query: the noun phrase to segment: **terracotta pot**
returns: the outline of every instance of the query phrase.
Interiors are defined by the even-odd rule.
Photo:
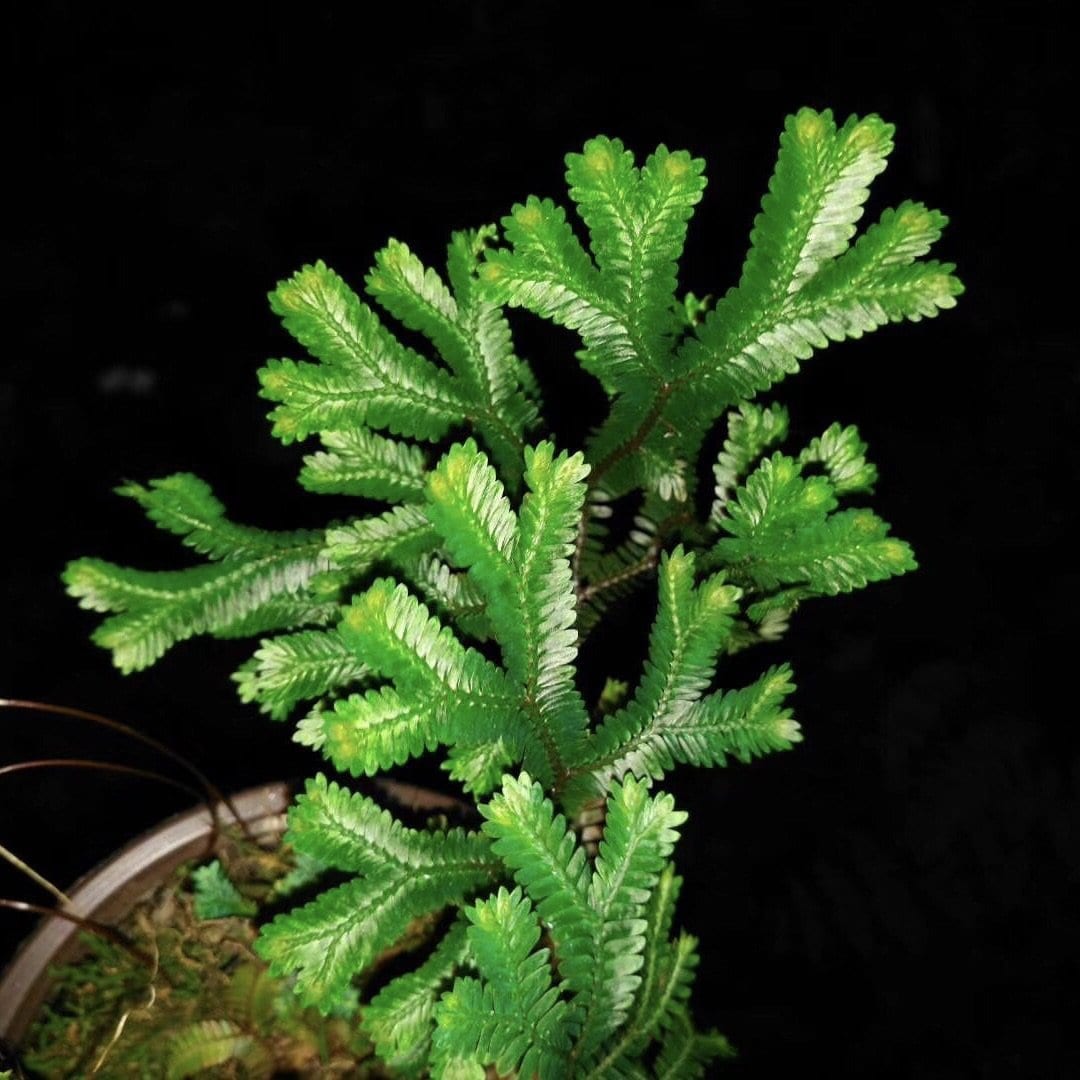
[[[212,818],[205,805],[171,818],[137,838],[67,891],[76,913],[110,925],[122,921],[139,900],[164,883],[183,862],[207,856],[213,833]],[[0,979],[0,1036],[8,1045],[18,1046],[51,989],[48,967],[73,960],[80,953],[80,927],[64,918],[44,918],[34,933],[24,942]],[[232,799],[237,812],[255,837],[279,836],[285,829],[285,812],[292,796],[288,784],[276,783],[246,790]],[[224,825],[233,819],[230,812],[222,806],[218,820]]]

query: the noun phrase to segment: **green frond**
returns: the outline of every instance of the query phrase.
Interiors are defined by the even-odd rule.
[[[799,459],[800,464],[818,464],[823,467],[837,495],[872,492],[877,476],[877,467],[867,461],[865,455],[868,446],[861,440],[856,426],[842,427],[834,422],[820,437],[815,437],[801,453]]]
[[[282,403],[273,411],[274,433],[287,443],[316,432],[362,426],[387,429],[393,433],[431,440],[441,438],[467,412],[449,374],[398,342],[338,275],[321,262],[305,267],[270,294],[271,306],[293,336],[323,363],[316,365],[285,360],[271,361],[260,373],[263,397]]]
[[[208,920],[239,916],[252,916],[256,914],[257,908],[254,902],[245,898],[227,876],[219,860],[216,859],[205,865],[197,868],[191,873],[194,896],[193,906],[196,918]]]
[[[283,596],[299,594],[314,575],[330,567],[321,554],[322,541],[318,534],[304,534],[314,538],[263,556],[231,559],[178,571],[139,571],[88,557],[69,563],[63,576],[69,594],[78,599],[81,607],[100,612],[116,612],[96,629],[92,640],[111,651],[115,665],[125,673],[143,669],[158,659],[174,644],[198,634],[226,632],[239,621],[254,616],[261,608]]]
[[[321,494],[340,494],[405,503],[422,501],[426,482],[426,464],[424,452],[418,446],[383,437],[363,428],[324,432],[321,439],[326,450],[305,456],[299,479],[304,489]]]
[[[580,453],[570,456],[565,451],[556,456],[551,442],[544,442],[525,451],[525,480],[529,491],[522,503],[514,563],[521,596],[516,636],[505,643],[508,672],[522,684],[527,700],[534,703],[543,732],[541,739],[555,744],[559,761],[574,757],[588,727],[588,714],[574,681],[574,664],[577,654],[576,601],[569,557],[572,553],[585,495],[584,479],[589,470]]]
[[[641,985],[630,1017],[611,1042],[603,1048],[603,1055],[586,1074],[586,1080],[617,1080],[634,1075],[633,1070],[652,1042],[685,1015],[698,959],[695,938],[682,933],[675,941],[669,941],[666,930],[660,939],[649,937]],[[656,909],[651,905],[650,914]]]
[[[743,761],[774,750],[787,749],[801,738],[797,722],[792,719],[790,710],[782,707],[783,698],[794,690],[787,665],[771,668],[759,680],[744,690],[712,693],[675,710],[646,717],[644,724],[632,711],[624,710],[607,718],[598,730],[594,748],[596,755],[576,775],[566,796],[568,805],[575,805],[610,788],[617,779],[629,775],[658,781],[678,763],[699,766],[723,765],[730,754]]]
[[[192,474],[179,473],[149,481],[148,488],[136,483],[128,483],[116,489],[117,493],[135,499],[157,526],[180,537],[186,546],[214,560],[260,557],[303,544],[311,538],[311,533],[301,531],[277,532],[232,523],[226,519],[224,505],[214,496],[209,484]]]
[[[591,875],[585,851],[561,814],[557,816],[542,787],[524,772],[517,778],[505,776],[502,789],[491,801],[478,807],[485,820],[483,830],[493,841],[492,849],[511,871],[536,906],[538,914],[551,931],[559,973],[571,992],[589,994],[596,978],[594,944],[600,936],[600,922],[588,899]]]
[[[765,590],[796,584],[816,594],[830,595],[851,590],[916,568],[909,545],[888,535],[888,525],[868,510],[856,509],[830,513],[837,504],[833,482],[825,476],[802,476],[802,464],[777,452],[751,475],[728,508],[728,516],[719,523],[730,536],[718,541],[710,554],[710,561],[728,566],[733,576]],[[865,464],[856,452],[854,476],[865,475]]]
[[[320,573],[313,576],[302,592],[274,597],[259,606],[216,628],[211,632],[215,638],[224,640],[254,637],[269,633],[291,630],[302,627],[323,627],[337,622],[340,617],[340,606],[336,601],[320,598],[317,582],[325,575]]]
[[[503,672],[474,649],[463,647],[449,627],[445,627],[402,585],[386,578],[377,580],[346,609],[339,631],[346,645],[378,673],[394,680],[400,691],[447,698],[447,709],[487,709],[516,710],[517,702]]]
[[[257,954],[268,963],[272,974],[279,976],[295,975],[295,989],[302,999],[327,1014],[351,980],[383,950],[399,940],[415,918],[438,912],[448,905],[460,903],[468,892],[491,881],[494,864],[473,858],[471,848],[460,858],[432,844],[428,861],[419,858],[397,869],[388,866],[376,875],[360,877],[324,892],[307,905],[279,915],[262,930],[255,946]]]
[[[413,1077],[420,1075],[427,1064],[439,997],[467,955],[466,922],[460,916],[420,967],[389,982],[363,1009],[363,1027],[374,1043],[381,1059],[399,1075]]]
[[[633,1058],[643,1051],[659,1026],[671,994],[681,980],[671,978],[678,966],[674,958],[679,951],[670,941],[675,908],[684,880],[675,873],[674,865],[669,862],[662,868],[646,909],[645,947],[641,972],[641,983],[624,1033],[620,1035],[621,1051]]]
[[[715,1031],[700,1033],[695,1030],[686,1010],[680,1012],[670,1025],[663,1040],[655,1068],[655,1080],[698,1080],[706,1075],[708,1070],[716,1060],[733,1059],[736,1055],[734,1049],[726,1038]]]
[[[601,931],[595,961],[598,965],[595,987],[587,1002],[577,1053],[586,1061],[595,1053],[606,1038],[623,1024],[643,980],[639,973],[645,961],[648,901],[678,837],[677,829],[688,815],[675,809],[672,797],[663,793],[651,798],[645,785],[629,777],[621,784],[614,785],[607,803],[605,826],[590,885],[589,902],[601,921]]]
[[[425,267],[404,243],[392,238],[383,249],[376,253],[374,266],[365,279],[367,291],[383,308],[408,328],[419,332],[429,339],[452,370],[458,375],[469,368],[469,349],[460,331],[458,304],[436,270]]]
[[[519,477],[524,430],[536,419],[536,411],[519,391],[509,326],[499,307],[476,282],[478,260],[494,230],[484,230],[454,233],[449,249],[448,264],[454,289],[454,296],[434,270],[426,269],[404,244],[394,240],[376,256],[376,266],[366,280],[369,293],[406,325],[428,336],[457,377],[459,393],[469,402],[466,410],[514,488]]]
[[[611,782],[619,779],[628,768],[640,777],[655,775],[632,748],[650,744],[664,731],[677,726],[706,690],[714,675],[717,657],[726,642],[741,591],[724,583],[723,575],[715,575],[694,588],[695,558],[680,547],[662,557],[659,578],[659,610],[652,629],[644,675],[630,703],[604,719],[591,740],[566,796],[571,806],[607,788]]]
[[[587,471],[580,455],[555,454],[550,442],[525,450],[525,477],[529,490],[522,504],[519,522],[486,458],[471,441],[453,446],[434,471],[429,484],[429,513],[456,563],[466,567],[488,599],[486,612],[500,644],[509,676],[519,686],[535,737],[526,748],[526,767],[552,780],[565,766],[565,757],[584,735],[588,714],[573,683],[572,663],[576,655],[575,602],[569,560],[585,491],[582,481]]]
[[[638,372],[658,376],[636,342],[614,296],[567,223],[565,212],[550,200],[530,196],[524,204],[517,204],[503,221],[506,238],[513,246],[513,251],[499,250],[489,252],[480,275],[496,297],[513,307],[524,307],[567,328],[577,331],[588,349],[582,365],[608,388],[621,378]]]
[[[384,770],[435,749],[446,734],[441,725],[442,710],[440,703],[419,701],[414,697],[403,698],[390,686],[337,700],[331,710],[316,709],[301,722],[294,737],[296,741],[320,750],[338,769],[355,777],[375,775]]]
[[[417,558],[437,545],[438,537],[423,509],[414,505],[395,506],[379,516],[353,520],[346,525],[329,528],[326,532],[324,553],[331,562],[355,575],[363,574],[379,563],[396,563]]]
[[[364,680],[370,676],[370,670],[345,643],[338,631],[307,630],[262,640],[253,657],[233,675],[242,702],[254,702],[274,720],[284,720],[297,704]]]
[[[873,114],[861,119],[853,115],[838,130],[830,109],[819,113],[806,107],[788,118],[781,136],[778,162],[751,235],[751,246],[737,290],[752,303],[762,298],[797,292],[827,262],[847,250],[869,193],[869,183],[883,170],[892,147],[894,127]]]
[[[252,1034],[245,1033],[235,1022],[227,1020],[202,1020],[177,1030],[169,1039],[165,1047],[165,1080],[185,1080],[213,1067],[233,1062],[241,1063],[245,1068],[245,1075],[259,1076],[271,1067],[268,1055]]]
[[[286,839],[296,850],[336,869],[380,878],[390,874],[407,874],[414,870],[433,870],[442,865],[473,865],[490,873],[499,865],[491,853],[489,840],[480,833],[469,833],[459,828],[437,831],[408,828],[368,797],[348,790],[320,773],[306,782],[304,794],[298,795],[289,812]]]
[[[416,564],[405,568],[410,581],[445,618],[455,623],[464,632],[479,641],[486,641],[493,638],[493,631],[486,613],[487,603],[483,593],[474,580],[464,573],[455,573],[452,568],[436,556],[428,554],[420,557]]]
[[[504,645],[518,636],[514,625],[518,609],[518,587],[514,580],[512,553],[517,537],[516,517],[494,470],[472,439],[450,448],[429,477],[427,513],[455,563],[466,568],[488,600],[488,615],[498,640]]]
[[[818,280],[813,283],[814,289],[823,293],[880,279],[879,275],[889,267],[909,265],[926,254],[939,238],[949,219],[945,215],[918,202],[906,200],[898,206],[884,210],[878,222],[868,227],[851,248],[822,271]]]
[[[824,476],[803,477],[801,464],[779,452],[762,461],[738,491],[736,499],[729,504],[727,517],[722,523],[723,529],[737,539],[749,540],[770,535],[790,534],[793,529],[822,521],[837,505],[833,484]]]
[[[514,741],[504,737],[498,737],[475,744],[458,744],[449,749],[446,760],[441,767],[452,779],[461,783],[465,791],[480,796],[487,796],[500,785],[502,776],[512,764],[519,760],[520,752]]]
[[[698,765],[722,765],[729,754],[744,763],[770,752],[789,749],[803,738],[798,725],[783,700],[794,691],[789,665],[782,664],[771,667],[755,682],[739,690],[713,693],[697,704],[672,736],[670,743],[674,759]]]
[[[780,404],[764,407],[744,401],[740,406],[729,413],[727,421],[728,436],[713,468],[715,480],[715,497],[710,516],[710,522],[715,525],[723,515],[724,507],[738,486],[767,448],[786,439],[789,425],[788,411]]]
[[[661,356],[666,338],[677,330],[680,321],[675,318],[676,263],[684,247],[687,223],[705,187],[704,163],[683,151],[671,153],[662,144],[639,171],[632,155],[619,140],[600,137],[587,141],[583,153],[566,155],[568,189],[589,229],[592,250],[607,289],[616,295],[629,329],[646,353]]]
[[[548,948],[535,949],[541,929],[530,904],[518,888],[511,892],[502,887],[494,896],[465,909],[471,925],[468,930],[469,949],[482,978],[458,978],[438,1006],[433,1044],[435,1066],[458,1059],[481,1065],[492,1064],[500,1075],[517,1075],[545,1080],[563,1080],[571,1041],[567,1006],[552,983]]]

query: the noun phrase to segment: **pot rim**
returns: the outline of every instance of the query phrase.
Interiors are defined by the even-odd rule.
[[[75,913],[107,923],[123,918],[142,897],[166,881],[175,869],[188,860],[208,856],[215,830],[210,808],[204,804],[171,817],[129,842],[95,869],[78,880],[68,892]],[[50,992],[49,967],[72,960],[80,949],[80,926],[60,917],[46,916],[19,948],[0,978],[0,1038],[17,1047]],[[244,790],[230,800],[242,820],[257,838],[285,832],[285,812],[291,801],[292,787],[284,782],[273,782]],[[234,820],[231,811],[223,804],[216,805],[216,819],[222,824]]]

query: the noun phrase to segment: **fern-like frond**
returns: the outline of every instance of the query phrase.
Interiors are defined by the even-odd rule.
[[[633,1075],[633,1070],[655,1035],[677,985],[686,980],[678,980],[674,958],[678,946],[669,940],[675,907],[683,880],[675,874],[674,867],[670,862],[662,868],[645,912],[645,945],[640,975],[641,981],[628,1019],[616,1036],[604,1047],[603,1053],[586,1075],[586,1080],[600,1080],[605,1077],[617,1080]]]
[[[561,763],[575,757],[588,725],[587,711],[574,682],[574,663],[577,657],[576,600],[569,558],[573,548],[585,494],[584,479],[589,471],[581,455],[555,454],[552,443],[544,442],[525,451],[525,479],[529,492],[521,503],[519,536],[514,561],[521,594],[518,633],[507,651],[507,670],[523,685],[526,701],[534,704],[544,741],[557,749],[546,754],[549,762]],[[537,767],[526,757],[526,767]]]
[[[450,448],[430,476],[427,513],[456,564],[466,568],[488,599],[488,617],[504,649],[520,635],[514,626],[518,610],[519,587],[514,580],[512,556],[517,534],[517,520],[494,469],[471,439]]]
[[[206,482],[189,473],[180,473],[149,481],[148,487],[131,482],[118,488],[116,493],[135,499],[157,526],[180,537],[186,546],[214,560],[249,559],[271,554],[303,544],[311,538],[311,534],[302,531],[276,532],[230,522],[225,516],[225,509]]]
[[[739,690],[713,693],[704,698],[691,709],[684,723],[675,730],[669,743],[674,760],[700,765],[722,765],[729,754],[744,763],[769,752],[788,749],[803,738],[798,725],[783,702],[794,690],[789,665],[782,664],[770,668],[755,682]]]
[[[741,301],[763,306],[780,293],[795,293],[827,262],[846,251],[869,193],[869,183],[883,170],[892,147],[893,126],[872,115],[861,119],[853,115],[838,129],[829,109],[819,113],[806,107],[788,119],[780,139],[779,159],[751,235],[751,246],[738,288]]]
[[[437,1067],[452,1060],[494,1066],[499,1075],[517,1075],[545,1080],[562,1080],[567,1074],[566,1059],[571,1039],[567,1005],[552,982],[547,948],[535,949],[541,929],[530,904],[518,888],[510,892],[503,888],[490,898],[467,908],[469,949],[482,978],[459,978],[438,1005],[433,1055]]]
[[[509,677],[520,687],[526,717],[531,720],[535,736],[526,747],[525,766],[552,782],[566,769],[566,757],[574,753],[588,723],[584,706],[573,684],[572,663],[576,656],[575,599],[569,561],[585,491],[582,480],[587,471],[580,455],[555,454],[552,445],[546,442],[525,452],[525,477],[529,490],[517,519],[487,459],[471,441],[452,447],[431,475],[429,513],[456,563],[467,567],[488,599],[486,613],[500,643]]]
[[[865,459],[866,447],[855,426],[842,427],[835,422],[819,437],[814,438],[800,454],[799,461],[802,465],[817,464],[823,467],[837,495],[871,492],[878,476],[876,467]]]
[[[84,608],[101,612],[116,612],[95,630],[92,640],[111,651],[115,665],[125,673],[143,669],[162,656],[173,644],[201,633],[226,633],[239,621],[256,616],[260,609],[281,597],[299,594],[315,574],[330,568],[322,553],[321,534],[306,534],[295,546],[252,558],[235,558],[178,571],[151,572],[125,568],[98,559],[84,558],[70,563],[63,574],[67,590]]]
[[[321,494],[340,494],[407,503],[422,501],[426,480],[426,463],[423,451],[416,445],[386,438],[364,428],[326,431],[321,437],[325,450],[305,456],[299,479],[304,489]]]
[[[559,972],[570,991],[587,994],[593,987],[596,974],[593,948],[600,935],[600,920],[589,902],[590,871],[584,847],[580,845],[561,814],[556,814],[542,787],[523,772],[518,778],[505,776],[502,789],[491,801],[478,807],[486,820],[482,830],[494,841],[492,848],[531,898],[542,920],[551,930]]]
[[[605,789],[610,781],[619,779],[631,759],[631,747],[651,740],[651,734],[680,726],[687,713],[707,689],[715,670],[716,660],[730,632],[740,590],[725,584],[722,575],[715,575],[695,588],[693,581],[695,558],[679,547],[662,558],[659,579],[659,611],[651,633],[645,673],[630,703],[606,718],[592,737],[566,796],[571,806]],[[636,775],[647,778],[651,773],[638,771]]]
[[[239,1061],[245,1068],[245,1076],[267,1076],[271,1067],[268,1053],[251,1034],[245,1032],[234,1022],[227,1020],[206,1020],[193,1023],[173,1033],[165,1046],[165,1080],[185,1080],[213,1067]]]
[[[678,1025],[688,1014],[688,1004],[698,960],[696,938],[682,933],[672,942],[665,935],[661,940],[650,943],[649,954],[655,956],[655,965],[645,969],[631,1017],[610,1043],[603,1048],[603,1055],[586,1075],[586,1080],[619,1080],[632,1075],[642,1056],[654,1040],[662,1037],[665,1030]]]
[[[712,1063],[718,1059],[730,1059],[736,1057],[735,1052],[729,1041],[722,1035],[714,1031],[702,1033],[696,1031],[687,1012],[683,1009],[672,1020],[664,1037],[655,1067],[655,1080],[698,1080],[706,1075]]]
[[[694,460],[703,434],[723,409],[748,399],[799,368],[799,362],[830,342],[859,336],[890,321],[925,318],[953,305],[962,288],[948,264],[914,262],[939,235],[945,217],[912,202],[886,214],[852,247],[848,247],[871,180],[883,167],[891,142],[891,127],[875,117],[852,118],[838,130],[830,114],[804,110],[790,119],[781,141],[781,158],[753,230],[751,248],[740,282],[701,320],[675,354],[672,379],[625,405],[616,432],[600,432],[595,443],[608,455],[630,438],[645,454],[642,460]],[[604,478],[616,495],[644,480],[632,456],[623,454]]]
[[[642,984],[641,976],[649,926],[646,916],[649,900],[678,837],[677,830],[688,815],[675,809],[672,797],[664,793],[650,798],[646,786],[629,777],[621,784],[615,785],[608,800],[605,826],[590,885],[589,901],[601,921],[600,941],[596,954],[599,966],[594,990],[586,1005],[580,1041],[574,1052],[583,1060],[590,1060],[607,1037],[621,1027]]]
[[[207,920],[239,916],[252,916],[256,914],[257,908],[254,902],[244,897],[228,877],[218,859],[199,867],[192,872],[193,908],[197,918]]]
[[[524,204],[517,204],[503,221],[506,238],[513,246],[513,252],[498,250],[489,253],[481,275],[499,299],[515,307],[523,307],[579,333],[588,350],[582,364],[611,392],[621,378],[637,373],[658,377],[658,372],[650,368],[651,359],[643,355],[619,306],[617,297],[605,282],[567,223],[565,212],[550,200],[530,196]]]
[[[363,1027],[374,1043],[381,1059],[399,1075],[411,1077],[419,1075],[427,1064],[439,996],[467,956],[466,922],[461,916],[443,937],[429,957],[415,970],[396,978],[386,985],[363,1009]]]
[[[483,593],[474,580],[464,573],[456,573],[450,566],[435,555],[422,555],[415,564],[403,568],[410,581],[440,613],[478,641],[487,641],[493,637],[493,631],[486,613],[487,603]]]
[[[480,871],[493,873],[498,865],[485,836],[458,828],[436,831],[408,828],[368,797],[348,790],[320,774],[309,780],[289,811],[286,839],[296,850],[334,868],[377,878],[395,874],[407,875],[413,868],[430,869],[445,863],[464,866],[472,865]]]
[[[590,231],[592,250],[607,290],[616,295],[631,335],[644,354],[655,358],[653,366],[659,367],[668,336],[674,333],[680,322],[675,316],[676,262],[682,252],[688,222],[705,186],[704,163],[683,151],[672,153],[661,145],[640,170],[634,164],[634,157],[619,140],[599,137],[587,142],[582,154],[567,154],[567,178],[570,193]]]
[[[271,306],[293,336],[323,363],[317,365],[286,360],[271,361],[260,373],[263,397],[280,403],[272,413],[275,433],[287,443],[318,431],[341,430],[364,425],[422,439],[438,439],[465,416],[464,404],[448,373],[398,342],[338,275],[321,262],[305,267],[270,294]]]
[[[255,949],[270,966],[271,973],[279,976],[296,975],[295,989],[305,1003],[317,1006],[325,1014],[332,1008],[354,975],[364,969],[380,952],[400,939],[415,918],[438,912],[447,905],[459,903],[470,891],[492,880],[494,866],[491,862],[475,860],[471,848],[461,857],[433,843],[425,858],[418,857],[400,870],[386,869],[373,876],[360,877],[323,893],[307,905],[278,916],[262,930]]]
[[[270,598],[264,603],[215,628],[211,633],[215,638],[224,640],[253,637],[264,634],[304,627],[324,627],[340,619],[340,606],[335,600],[322,598],[319,582],[326,575],[319,573],[313,576],[303,591],[295,594],[286,594]]]
[[[918,202],[906,200],[897,207],[884,210],[877,223],[870,226],[842,256],[824,268],[812,285],[813,291],[821,293],[884,279],[880,276],[890,267],[907,266],[926,254],[939,238],[949,219],[945,215]]]
[[[242,702],[254,702],[274,720],[284,720],[298,702],[317,698],[325,694],[364,680],[370,676],[371,671],[346,644],[337,631],[308,630],[263,640],[252,658],[233,675]]]
[[[356,576],[363,574],[379,563],[396,563],[416,559],[437,545],[438,537],[423,509],[413,504],[395,507],[378,516],[354,520],[346,525],[332,527],[326,531],[324,555],[337,566]]]
[[[514,741],[502,736],[472,744],[459,743],[449,749],[446,760],[441,767],[449,774],[450,778],[461,783],[465,791],[480,796],[488,795],[500,785],[502,777],[509,767],[519,759],[521,751]]]
[[[729,536],[716,542],[709,561],[727,566],[734,577],[767,591],[782,586],[800,586],[816,594],[834,595],[913,569],[916,564],[907,544],[888,535],[888,526],[868,510],[856,509],[830,513],[837,505],[834,484],[827,476],[802,476],[803,464],[777,452],[750,475],[720,523]],[[831,448],[838,456],[835,468],[854,467],[846,483],[863,483],[868,472],[856,434],[837,450],[838,430]],[[822,454],[820,440],[807,457]]]
[[[723,765],[729,755],[744,761],[774,750],[787,749],[801,738],[797,724],[782,703],[785,696],[794,690],[787,665],[769,669],[759,680],[742,690],[709,694],[679,710],[648,717],[643,726],[632,712],[622,711],[607,718],[598,731],[594,749],[598,754],[575,778],[566,799],[571,806],[610,788],[615,781],[629,774],[644,779],[659,780],[677,764],[704,766]]]
[[[745,401],[728,415],[727,426],[728,435],[713,467],[715,482],[715,497],[710,516],[710,522],[715,525],[723,515],[725,506],[735,490],[768,447],[782,441],[787,436],[789,421],[787,410],[782,405],[760,406]]]

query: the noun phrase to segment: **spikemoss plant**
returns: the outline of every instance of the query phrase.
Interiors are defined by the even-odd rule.
[[[322,261],[305,267],[271,293],[272,308],[312,359],[274,359],[259,373],[276,435],[286,443],[318,437],[322,448],[306,456],[299,480],[308,490],[376,499],[388,507],[321,531],[271,532],[230,522],[206,483],[186,473],[120,489],[207,561],[193,569],[154,573],[83,558],[67,568],[67,587],[84,607],[110,614],[93,635],[125,673],[149,666],[175,643],[196,634],[266,636],[235,677],[242,697],[278,720],[308,702],[294,735],[340,773],[371,777],[424,753],[439,753],[450,781],[476,800],[479,828],[407,828],[369,798],[318,773],[288,815],[294,848],[352,877],[263,926],[255,949],[307,1004],[332,1012],[361,972],[420,919],[437,917],[440,935],[425,958],[362,1005],[358,1022],[401,1076],[699,1077],[711,1059],[730,1053],[724,1037],[695,1030],[689,1006],[696,940],[671,928],[680,884],[671,856],[685,816],[657,785],[677,765],[711,766],[788,748],[801,737],[787,702],[794,685],[785,664],[738,690],[715,689],[714,672],[724,654],[779,635],[804,599],[846,592],[913,569],[913,554],[863,502],[877,476],[855,427],[832,426],[797,452],[784,451],[788,413],[754,400],[825,345],[953,306],[961,288],[949,265],[923,259],[945,225],[944,215],[908,200],[855,236],[871,180],[884,169],[894,129],[874,115],[836,125],[830,113],[804,109],[789,119],[739,282],[714,305],[677,294],[676,261],[705,182],[703,161],[661,146],[639,167],[620,141],[600,136],[567,158],[568,191],[589,236],[587,249],[560,204],[531,196],[494,227],[453,234],[444,278],[393,239],[376,257],[365,291],[386,314],[431,343],[425,355],[399,341],[383,318]],[[521,307],[580,335],[579,361],[611,401],[580,450],[558,449],[545,429],[539,383],[512,344],[504,307]],[[584,635],[618,633],[602,621],[609,603],[635,589],[658,609],[635,691],[611,682],[592,711],[578,690],[576,664]],[[711,499],[698,492],[702,443],[719,422],[727,425]],[[612,536],[613,508],[629,507],[633,526]]]

